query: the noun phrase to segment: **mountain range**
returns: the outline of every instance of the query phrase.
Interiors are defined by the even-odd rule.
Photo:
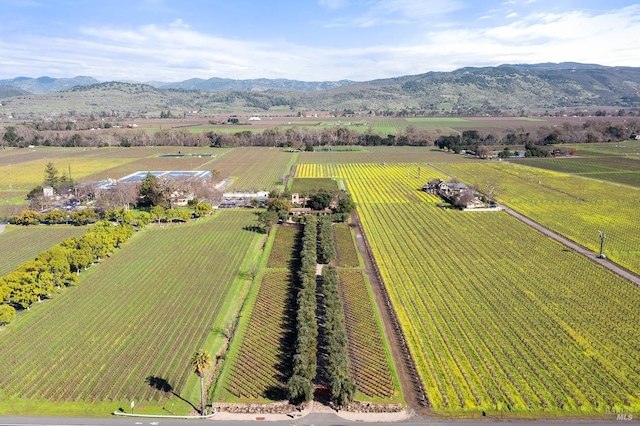
[[[214,77],[209,79],[194,78],[178,82],[170,82],[152,81],[143,83],[159,89],[174,89],[195,90],[214,91],[231,90],[248,91],[273,89],[303,91],[311,91],[326,90],[349,85],[355,81],[346,80],[334,81],[312,82],[284,79],[260,79],[238,80]],[[44,76],[39,78],[19,77],[10,79],[0,80],[0,86],[8,86],[20,89],[31,94],[46,94],[66,90],[76,86],[87,86],[101,83],[93,77],[79,76],[71,78],[53,78]],[[131,81],[123,81],[127,83],[136,83]]]
[[[171,83],[159,82],[140,83],[124,82],[99,82],[91,77],[55,78],[41,77],[36,79],[23,77],[0,81],[0,97],[3,105],[14,113],[57,114],[72,111],[82,112],[123,111],[154,113],[162,110],[211,112],[234,111],[261,112],[273,107],[288,107],[291,111],[310,110],[397,110],[447,111],[462,113],[490,112],[507,109],[549,109],[591,106],[610,106],[632,108],[640,106],[640,68],[628,67],[611,67],[594,64],[566,63],[545,63],[541,64],[508,64],[495,67],[468,67],[449,72],[434,72],[361,82],[345,80],[338,81],[310,82],[282,79],[264,79],[238,80],[218,78],[194,79]]]

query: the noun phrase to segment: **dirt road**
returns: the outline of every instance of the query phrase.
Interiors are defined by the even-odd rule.
[[[357,246],[364,261],[365,271],[369,278],[376,302],[380,312],[385,335],[388,340],[393,360],[399,379],[401,388],[407,404],[419,414],[429,414],[429,402],[422,386],[421,381],[403,335],[400,325],[380,277],[366,238],[363,234],[361,224],[358,216],[355,212],[352,217],[354,221]]]

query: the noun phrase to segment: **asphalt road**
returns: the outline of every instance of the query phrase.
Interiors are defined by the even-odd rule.
[[[640,276],[606,259],[598,258],[596,253],[562,236],[506,206],[501,206],[507,213],[547,236],[561,243],[571,249],[585,256],[594,262],[608,269],[636,285],[640,287]],[[594,238],[599,237],[594,234]],[[605,241],[605,250],[606,248],[606,239]],[[606,256],[606,250],[604,252]]]
[[[201,424],[215,424],[229,426],[240,426],[246,424],[256,424],[256,421],[216,421],[215,418],[208,420],[152,419],[113,418],[74,418],[52,417],[0,417],[0,425],[5,426],[181,426]],[[447,420],[423,417],[415,417],[405,421],[396,423],[357,423],[374,426],[397,426],[401,425],[412,426],[420,425],[449,426],[454,424],[467,425],[483,425],[506,422],[524,424],[528,426],[572,425],[587,426],[619,426],[626,423],[639,423],[636,417],[632,422],[618,421],[611,414],[611,419],[597,420],[505,420],[498,418],[492,418],[484,420]],[[314,413],[294,421],[280,422],[265,422],[270,425],[277,426],[338,426],[356,423],[340,418],[333,414],[318,414]]]

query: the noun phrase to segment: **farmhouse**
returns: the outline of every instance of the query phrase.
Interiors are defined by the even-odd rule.
[[[475,190],[460,182],[445,182],[441,179],[435,179],[437,180],[432,180],[422,187],[421,190],[429,193],[439,195],[443,200],[460,209],[475,209],[488,207],[486,203],[482,200],[480,195]]]
[[[195,194],[191,193],[183,193],[179,191],[175,191],[170,195],[171,201],[171,205],[176,206],[187,206],[189,202],[195,198]]]
[[[53,198],[54,196],[54,189],[50,186],[45,186],[43,189],[43,193],[45,198]]]
[[[444,196],[449,197],[457,196],[469,189],[466,185],[460,182],[445,182],[441,179],[435,179],[437,180],[432,180],[422,187],[422,191],[430,193]]]
[[[292,193],[291,196],[291,201],[292,205],[301,205],[305,204],[307,200],[305,197],[301,197],[299,193]]]

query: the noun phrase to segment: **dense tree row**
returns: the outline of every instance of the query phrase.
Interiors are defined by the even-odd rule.
[[[11,218],[10,223],[24,225],[68,223],[83,225],[90,223],[95,223],[84,236],[68,239],[41,254],[34,260],[26,262],[15,271],[4,277],[0,277],[0,325],[10,322],[15,316],[15,309],[28,309],[31,304],[49,297],[55,292],[74,283],[81,270],[108,256],[133,234],[135,228],[140,229],[154,221],[186,221],[211,214],[213,210],[211,204],[201,203],[194,207],[194,211],[166,209],[157,205],[148,212],[144,211],[138,212],[137,216],[131,211],[123,207],[105,211],[103,215],[103,220],[99,221],[100,217],[95,211],[88,209],[79,210],[68,214],[57,210],[44,214],[25,209],[20,215]]]
[[[336,405],[341,406],[353,401],[356,391],[356,383],[349,375],[347,348],[347,338],[345,328],[345,317],[343,304],[338,291],[338,273],[334,267],[326,266],[323,270],[322,291],[324,298],[324,322],[325,330],[324,335],[328,359],[326,370],[329,381],[332,399]]]
[[[322,216],[318,222],[318,248],[317,252],[318,256],[318,263],[329,264],[336,256],[335,243],[333,239],[332,219],[331,216]]]
[[[102,129],[98,131],[76,132],[64,130],[37,130],[42,127],[32,123],[24,123],[0,129],[0,146],[25,147],[31,145],[64,146],[77,147],[81,146],[96,147],[119,146],[202,146],[221,147],[254,146],[286,147],[311,150],[315,147],[338,145],[358,145],[369,146],[384,145],[437,146],[453,149],[467,149],[479,145],[522,145],[529,143],[540,145],[563,142],[570,143],[618,141],[627,139],[633,134],[640,132],[640,120],[632,118],[621,124],[615,124],[606,120],[589,120],[575,124],[566,122],[562,126],[542,127],[534,131],[515,129],[497,132],[469,130],[453,135],[441,135],[434,130],[421,128],[411,125],[392,134],[381,134],[370,128],[363,133],[344,127],[317,129],[297,128],[281,129],[276,127],[258,131],[243,130],[233,133],[212,131],[203,133],[191,133],[185,129],[167,129],[151,134],[135,129]]]
[[[66,224],[85,225],[97,222],[100,218],[99,214],[93,210],[89,209],[84,209],[71,212],[66,212],[59,210],[53,210],[47,213],[41,213],[31,210],[23,210],[21,213],[10,218],[9,222],[12,224],[28,226],[26,225],[49,224]]]
[[[300,254],[301,264],[298,274],[299,286],[297,297],[296,332],[295,354],[293,358],[293,374],[287,383],[287,388],[291,402],[298,403],[311,400],[313,396],[313,381],[316,377],[317,359],[317,343],[318,331],[316,319],[316,295],[317,221],[316,216],[307,216],[305,221],[302,242],[302,249]]]
[[[184,222],[209,215],[214,211],[210,203],[199,203],[193,206],[193,211],[182,209],[169,209],[162,206],[155,206],[146,211],[141,211],[137,214],[125,207],[119,207],[104,211],[102,216],[104,220],[120,223],[129,223],[138,227],[142,227],[152,222]],[[82,209],[72,212],[66,212],[58,210],[53,210],[47,213],[41,213],[31,210],[25,210],[9,219],[10,224],[22,225],[26,226],[31,225],[46,224],[50,225],[57,224],[64,224],[85,225],[94,223],[100,220],[101,216],[98,212],[90,209]]]
[[[0,296],[3,306],[0,310],[4,318],[0,317],[0,325],[15,316],[15,309],[27,309],[34,303],[43,299],[50,298],[52,294],[74,283],[81,270],[107,257],[134,233],[133,225],[124,222],[117,224],[107,221],[101,221],[93,225],[85,235],[68,239],[37,256],[35,260],[31,260],[23,264],[15,271],[5,276],[0,278]]]
[[[513,130],[501,133],[489,132],[483,132],[475,130],[466,130],[456,135],[441,135],[433,143],[441,149],[447,149],[457,152],[468,150],[476,152],[482,151],[482,147],[488,147],[498,145],[549,145],[559,143],[578,143],[609,142],[625,140],[640,131],[640,120],[632,119],[623,124],[613,124],[609,121],[591,120],[578,124],[565,123],[560,127],[541,127],[535,131]]]

